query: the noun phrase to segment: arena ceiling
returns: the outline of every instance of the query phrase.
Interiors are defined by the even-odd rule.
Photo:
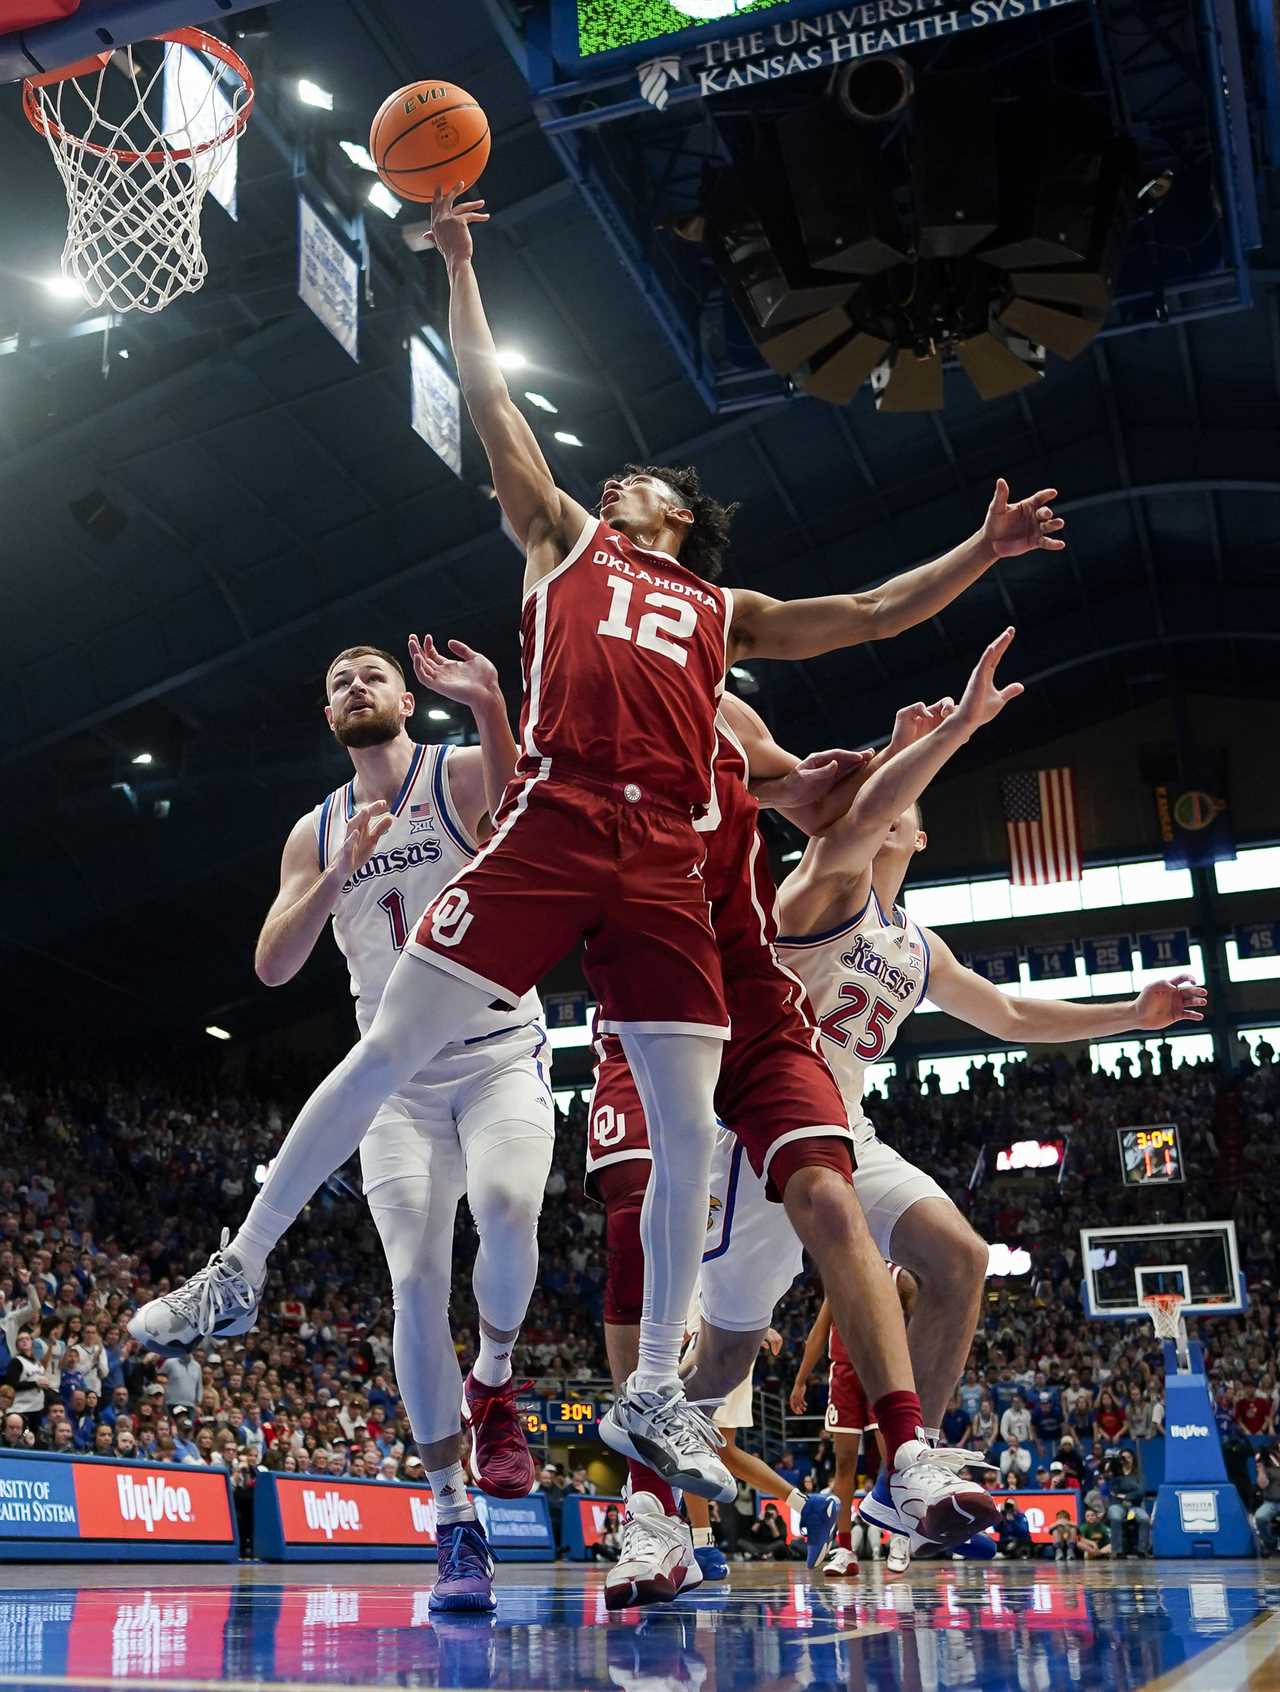
[[[262,109],[241,149],[238,224],[206,211],[211,277],[203,292],[157,319],[74,333],[94,313],[50,299],[40,280],[56,269],[66,209],[44,145],[23,123],[15,89],[0,90],[0,614],[8,703],[0,748],[11,799],[1,847],[9,986],[16,1000],[45,1008],[90,1002],[103,1026],[197,1027],[216,1018],[244,1032],[334,1001],[336,953],[283,993],[258,988],[249,970],[256,927],[274,890],[279,847],[294,818],[345,777],[320,715],[321,679],[331,653],[359,639],[400,649],[411,628],[465,639],[494,656],[515,701],[519,559],[500,525],[472,442],[461,480],[408,427],[407,338],[424,321],[440,321],[441,278],[430,257],[412,257],[393,225],[370,211],[371,295],[354,364],[295,296],[298,171],[342,203],[369,179],[357,179],[335,148],[340,137],[362,139],[370,112],[409,74],[444,73],[476,94],[494,121],[494,158],[484,181],[495,221],[481,236],[481,279],[502,340],[531,361],[520,384],[552,395],[561,411],[545,432],[558,476],[589,500],[606,472],[628,459],[695,461],[707,483],[742,501],[729,580],[790,597],[869,585],[944,548],[979,522],[997,473],[1019,494],[1051,484],[1069,521],[1069,551],[1004,564],[940,619],[884,647],[800,665],[756,665],[754,697],[782,740],[804,750],[883,734],[896,706],[960,686],[976,651],[1007,621],[1020,629],[1013,671],[1036,685],[987,750],[1026,750],[1181,685],[1244,698],[1273,692],[1280,629],[1280,239],[1254,257],[1254,308],[1180,327],[1102,339],[1029,393],[983,405],[961,379],[940,415],[877,415],[865,389],[846,411],[805,400],[710,417],[531,117],[525,85],[503,45],[495,5],[421,5],[414,0],[281,0],[268,39],[248,41]],[[333,114],[306,109],[290,91],[302,74],[335,94]],[[84,521],[103,502],[126,520],[111,539]],[[573,430],[583,445],[549,440],[551,427]]]

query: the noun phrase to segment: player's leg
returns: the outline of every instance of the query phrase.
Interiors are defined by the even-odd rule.
[[[928,1435],[936,1442],[943,1412],[957,1381],[961,1379],[978,1321],[989,1257],[988,1248],[935,1181],[873,1136],[857,1141],[854,1186],[878,1252],[909,1269],[921,1283],[908,1331],[908,1345]]]
[[[534,1464],[515,1404],[511,1357],[533,1292],[538,1266],[537,1225],[554,1150],[554,1105],[541,1068],[542,1029],[515,1031],[473,1049],[461,1060],[477,1070],[455,1090],[457,1131],[466,1166],[467,1195],[479,1238],[472,1279],[480,1326],[480,1349],[464,1388],[464,1414],[473,1431],[472,1475],[484,1491],[500,1497],[524,1497],[535,1484]]]
[[[440,1558],[429,1602],[433,1609],[489,1610],[495,1607],[492,1558],[467,1487],[461,1448],[461,1378],[448,1317],[454,1218],[464,1189],[463,1159],[450,1121],[433,1122],[396,1097],[381,1110],[360,1148],[367,1199],[386,1257],[394,1294],[393,1356],[397,1383],[436,1504]]]
[[[857,1483],[857,1465],[863,1431],[851,1427],[834,1425],[832,1415],[835,1406],[828,1400],[828,1424],[833,1436],[835,1463],[830,1488],[838,1503],[837,1523],[832,1546],[824,1565],[823,1573],[834,1578],[858,1574],[858,1565],[852,1542],[853,1518],[853,1504]]]

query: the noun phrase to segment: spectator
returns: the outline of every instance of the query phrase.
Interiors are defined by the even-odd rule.
[[[1150,1555],[1150,1516],[1145,1508],[1145,1489],[1137,1473],[1133,1452],[1125,1450],[1108,1465],[1108,1487],[1110,1502],[1107,1511],[1113,1555],[1126,1555],[1125,1546],[1131,1535],[1135,1555],[1142,1556]]]
[[[1262,1393],[1252,1379],[1246,1378],[1242,1389],[1235,1401],[1234,1408],[1235,1420],[1243,1430],[1255,1450],[1261,1450],[1273,1440],[1275,1432],[1274,1406],[1269,1396]]]
[[[542,1468],[539,1478],[539,1489],[546,1500],[553,1541],[558,1556],[562,1546],[563,1513],[564,1507],[564,1481],[556,1465],[548,1464]]]
[[[113,1453],[114,1434],[112,1426],[104,1421],[99,1421],[94,1428],[91,1454],[100,1457],[111,1457]]]
[[[1000,1435],[1006,1444],[1015,1443],[1022,1445],[1032,1438],[1032,1418],[1024,1395],[1019,1391],[1014,1394],[1012,1404],[1003,1413],[1000,1420]]]
[[[1007,1500],[1002,1504],[1000,1519],[997,1525],[997,1556],[1007,1560],[1021,1560],[1031,1557],[1033,1544],[1028,1519],[1013,1500]]]
[[[1080,1560],[1084,1554],[1078,1547],[1078,1531],[1066,1509],[1055,1513],[1054,1521],[1051,1533],[1054,1560],[1061,1562]]]
[[[799,1488],[811,1465],[808,1461],[800,1458],[792,1448],[788,1447],[783,1450],[779,1464],[775,1472],[792,1487]]]
[[[616,1562],[620,1554],[621,1542],[621,1524],[617,1506],[609,1505],[606,1510],[599,1541],[592,1548],[593,1558],[609,1562]]]
[[[1016,1474],[1020,1479],[1030,1473],[1032,1466],[1032,1459],[1030,1451],[1024,1447],[1015,1435],[1009,1439],[1006,1449],[1001,1453],[999,1460],[1000,1474],[1007,1479],[1012,1474]]]
[[[1110,1445],[1115,1445],[1129,1436],[1129,1426],[1124,1408],[1118,1404],[1110,1388],[1105,1387],[1099,1392],[1097,1408],[1094,1419],[1100,1436]]]
[[[751,1554],[759,1560],[786,1560],[789,1555],[786,1526],[775,1503],[767,1503],[761,1516],[753,1522],[748,1533],[748,1540]]]
[[[23,1416],[18,1412],[11,1410],[5,1414],[3,1422],[3,1432],[0,1436],[0,1447],[7,1449],[31,1449],[35,1443],[34,1437],[27,1427]]]
[[[977,1413],[973,1420],[973,1442],[976,1448],[985,1451],[990,1451],[1000,1437],[1000,1422],[995,1413],[993,1402],[989,1396],[984,1396]]]
[[[958,1389],[952,1397],[942,1419],[941,1432],[944,1445],[954,1448],[961,1448],[971,1435],[972,1425],[972,1413],[965,1410],[960,1393]]]
[[[181,1406],[192,1411],[201,1403],[203,1388],[203,1371],[196,1355],[167,1358],[159,1363],[158,1372],[163,1383],[163,1395],[165,1407],[171,1411]]]
[[[1110,1548],[1110,1537],[1108,1529],[1100,1511],[1094,1507],[1087,1507],[1085,1511],[1085,1519],[1078,1532],[1077,1543],[1086,1560],[1109,1554]]]
[[[1256,1531],[1264,1554],[1273,1556],[1277,1549],[1277,1538],[1274,1524],[1280,1512],[1280,1452],[1274,1444],[1260,1452],[1256,1462],[1257,1484],[1259,1499],[1254,1518]]]

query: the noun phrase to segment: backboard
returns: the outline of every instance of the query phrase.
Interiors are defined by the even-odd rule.
[[[1234,1223],[1229,1220],[1125,1227],[1096,1226],[1080,1230],[1085,1312],[1092,1319],[1145,1319],[1148,1314],[1141,1301],[1145,1295],[1163,1292],[1180,1292],[1185,1299],[1183,1317],[1239,1315],[1247,1306],[1247,1289],[1240,1267]]]
[[[79,0],[78,6],[69,6],[68,0],[33,0],[21,9],[25,18],[47,17],[20,30],[6,31],[0,22],[0,84],[72,64],[108,49],[114,49],[183,26],[206,23],[211,17],[221,21],[261,3],[265,0]]]

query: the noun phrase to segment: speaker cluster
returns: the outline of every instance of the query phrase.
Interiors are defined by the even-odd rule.
[[[1105,96],[1037,91],[1025,98],[994,91],[980,72],[938,72],[916,78],[907,61],[890,56],[856,62],[804,92],[765,105],[721,95],[707,103],[726,163],[707,168],[697,229],[748,332],[766,362],[805,392],[844,405],[869,378],[880,410],[937,410],[943,406],[943,365],[954,360],[986,400],[1034,383],[1044,372],[1046,351],[1073,359],[1095,338],[1107,317],[1136,203],[1137,150],[1113,131]]]

